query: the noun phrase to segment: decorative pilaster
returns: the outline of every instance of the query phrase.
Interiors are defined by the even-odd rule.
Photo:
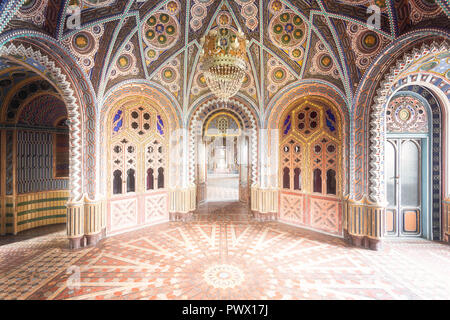
[[[85,196],[84,207],[84,231],[86,239],[86,245],[89,246],[97,244],[99,240],[103,238],[105,232],[106,226],[105,211],[105,202],[102,200],[92,200]]]
[[[445,198],[442,205],[443,215],[443,240],[450,243],[450,199],[446,198],[446,200]]]
[[[6,191],[5,193],[6,185],[6,171],[4,168],[6,168],[6,130],[0,130],[0,168],[2,168],[0,171],[0,235],[6,235],[6,212],[7,214],[6,205]]]
[[[86,194],[81,201],[74,202],[70,201],[67,205],[67,235],[69,239],[69,247],[72,249],[78,249],[87,246],[95,245],[105,236],[106,230],[106,201],[98,199],[90,200]]]
[[[70,249],[76,249],[84,247],[85,243],[84,238],[84,230],[85,224],[84,220],[85,216],[85,210],[83,201],[73,202],[69,201],[67,205],[67,235],[69,239],[69,245]]]
[[[5,234],[16,234],[14,233],[17,228],[17,220],[16,222],[14,211],[15,213],[15,200],[13,196],[6,196],[4,200],[5,200],[5,211],[4,209],[5,217]]]
[[[381,247],[381,238],[383,234],[384,226],[385,204],[381,204],[372,202],[365,196],[361,201],[355,201],[347,198],[344,202],[344,237],[353,245],[359,247],[368,248],[374,250],[379,250]]]
[[[169,195],[170,199],[169,213],[171,221],[186,221],[192,217],[192,213],[196,208],[196,186],[192,186],[185,189],[175,189],[171,190]]]
[[[17,130],[13,130],[15,131],[12,131],[12,141],[13,139],[12,146],[12,204],[13,208],[12,213],[13,217],[12,224],[13,225],[12,229],[12,233],[16,236],[18,232],[17,223],[17,213],[18,215],[16,199],[17,201]],[[8,224],[11,225],[11,223]]]
[[[255,186],[251,188],[251,210],[254,218],[260,221],[264,221],[277,220],[278,216],[278,189],[265,189]]]

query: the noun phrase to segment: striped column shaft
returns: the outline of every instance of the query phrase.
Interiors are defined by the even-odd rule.
[[[178,189],[170,190],[169,195],[170,199],[169,204],[170,202],[169,212],[176,213],[174,212],[181,213],[187,213],[195,210],[196,206],[196,186],[184,189]]]
[[[102,228],[102,201],[86,201],[84,206],[85,218],[84,223],[85,221],[85,235],[92,235],[101,232]]]
[[[345,202],[344,233],[348,233],[349,239],[354,245],[373,249],[377,250],[384,232],[384,225],[383,220],[385,212],[385,205],[371,202],[366,198],[364,198],[360,201],[354,201],[350,199],[346,199]]]
[[[86,240],[88,246],[94,245],[105,236],[106,226],[106,201],[98,199],[96,200],[90,200],[86,195],[84,205],[84,224],[85,222],[84,228]]]
[[[70,243],[70,249],[76,249],[84,246],[84,227],[85,225],[84,220],[85,216],[84,207],[84,202],[69,202],[67,206],[67,235],[69,239]]]

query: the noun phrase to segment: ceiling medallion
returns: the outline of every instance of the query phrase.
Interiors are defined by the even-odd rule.
[[[206,82],[209,88],[220,101],[227,101],[239,91],[245,78],[247,69],[246,58],[246,53],[248,42],[240,29],[236,34],[232,29],[222,28],[217,30],[211,30],[201,41],[203,47],[201,60],[202,62],[202,70],[204,73]]]

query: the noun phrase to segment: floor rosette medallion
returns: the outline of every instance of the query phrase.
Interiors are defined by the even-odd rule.
[[[213,287],[222,289],[233,288],[243,283],[244,277],[242,270],[235,266],[227,264],[215,264],[207,269],[204,273],[204,278],[207,283]]]

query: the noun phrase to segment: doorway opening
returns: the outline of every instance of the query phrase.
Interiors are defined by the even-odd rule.
[[[239,174],[237,160],[237,137],[214,137],[207,137],[206,145],[207,153],[207,202],[226,201],[239,201]]]
[[[412,93],[403,92],[394,97],[390,102],[386,111],[386,121],[387,135],[385,153],[385,173],[387,206],[385,220],[385,237],[420,237],[429,238],[431,234],[431,225],[429,218],[431,209],[430,150],[430,108],[424,99]]]
[[[29,66],[11,56],[3,56],[0,61],[5,68],[0,71],[0,86],[4,93],[9,92],[0,103],[0,161],[2,168],[0,183],[0,235],[14,235],[7,240],[13,242],[51,234],[60,234],[65,231],[67,206],[70,195],[69,184],[70,160],[70,141],[68,119],[68,111],[65,100],[55,84]]]
[[[202,138],[199,148],[198,180],[199,195],[201,195],[198,200],[199,204],[207,202],[239,202],[248,203],[249,199],[249,150],[249,138],[242,129],[243,127],[242,120],[235,114],[229,111],[220,110],[213,113],[207,117],[204,123],[202,133]]]

